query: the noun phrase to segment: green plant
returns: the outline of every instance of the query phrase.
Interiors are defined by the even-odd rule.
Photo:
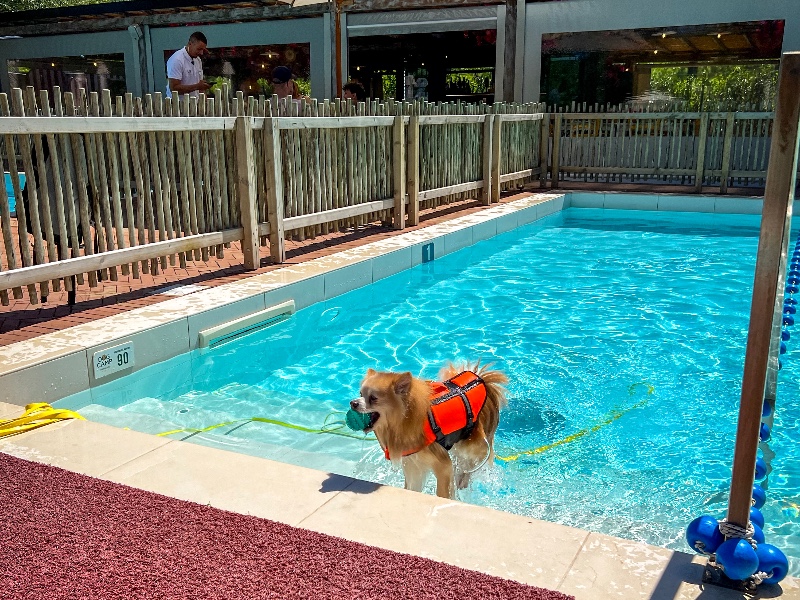
[[[397,91],[397,79],[396,75],[389,75],[385,74],[381,76],[382,90],[382,95],[383,99],[395,99]]]
[[[272,96],[273,92],[273,86],[270,80],[263,78],[259,78],[256,82],[260,89],[260,92],[267,97]]]
[[[215,93],[216,90],[224,91],[223,86],[226,83],[228,87],[228,91],[232,89],[231,79],[223,76],[210,76],[205,78],[211,85],[210,89],[208,90],[207,94],[211,95]]]
[[[687,102],[689,110],[740,110],[752,107],[758,110],[773,110],[777,88],[778,65],[769,63],[765,64],[724,65],[711,65],[695,67],[661,67],[653,68],[651,74],[651,89]]]
[[[295,82],[299,91],[301,95],[306,96],[311,96],[311,86],[309,78],[295,78]]]

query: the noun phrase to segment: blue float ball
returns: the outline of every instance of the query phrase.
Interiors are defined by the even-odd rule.
[[[770,436],[770,431],[769,427],[766,423],[762,423],[760,427],[759,438],[761,442],[765,442],[769,440]]]
[[[754,531],[753,535],[753,539],[755,540],[757,544],[763,544],[765,541],[765,536],[762,528],[754,523],[752,523]]]
[[[751,506],[750,511],[750,521],[755,525],[757,525],[763,529],[765,521],[762,513],[759,509],[754,506]]]
[[[723,566],[725,574],[731,579],[736,580],[745,580],[755,573],[759,565],[759,560],[757,554],[748,541],[736,538],[727,540],[720,545],[716,552],[716,561]]]
[[[759,509],[763,507],[765,503],[767,498],[765,490],[758,484],[753,484],[753,490],[752,497],[754,502],[754,506]]]
[[[719,530],[717,519],[709,515],[703,515],[693,520],[688,526],[686,532],[686,538],[690,547],[697,552],[710,554],[715,552],[720,545],[724,541],[724,537]]]
[[[769,402],[765,399],[765,400],[762,407],[762,416],[765,417],[769,417],[772,412],[772,408]]]
[[[788,562],[787,558],[781,550],[776,547],[769,544],[759,543],[756,552],[758,560],[758,571],[772,575],[764,580],[765,583],[774,584],[778,583],[785,578],[788,572]]]
[[[787,285],[785,289],[786,293],[793,294],[797,293],[799,288],[795,285]]]
[[[783,329],[781,332],[781,339],[784,341],[789,341],[791,336],[790,335],[790,331],[789,333],[788,329]]]
[[[796,307],[793,305],[784,305],[783,310],[783,314],[792,314],[792,315],[796,314]]]
[[[783,317],[783,325],[790,326],[794,325],[794,318],[793,316],[788,314],[784,314]]]
[[[796,306],[798,302],[797,299],[789,297],[784,299],[784,305],[789,305]]]
[[[785,354],[787,351],[787,347],[785,343],[785,342],[782,341],[780,344],[780,354]]]
[[[800,285],[800,280],[795,277],[790,277],[788,278],[787,279],[787,283],[795,286]]]
[[[788,277],[800,277],[800,270],[799,272],[796,268],[792,268],[788,273]]]
[[[761,480],[766,476],[767,472],[767,467],[766,463],[763,458],[757,456],[755,467],[755,480]]]

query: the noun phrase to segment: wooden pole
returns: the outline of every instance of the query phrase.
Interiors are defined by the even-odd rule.
[[[705,162],[706,148],[708,136],[709,115],[707,112],[701,114],[699,125],[699,137],[697,154],[695,180],[695,192],[701,193],[704,178]]]
[[[338,97],[342,96],[343,77],[342,70],[342,55],[341,32],[341,10],[342,0],[334,0],[334,21],[335,27],[334,38],[335,58],[336,88],[333,96]]]
[[[265,118],[264,127],[264,141],[266,176],[267,202],[267,210],[269,226],[269,234],[270,252],[273,262],[280,263],[285,261],[284,199],[284,188],[282,168],[282,150],[280,136],[276,118]]]
[[[244,256],[244,267],[248,270],[257,270],[260,264],[257,206],[256,181],[254,164],[252,122],[252,117],[238,116],[235,123],[236,147],[237,189],[241,213],[241,221],[244,232],[242,244],[242,249]]]
[[[773,133],[763,207],[746,351],[730,496],[727,517],[727,521],[745,527],[749,520],[754,474],[772,330],[773,308],[778,289],[781,259],[788,243],[785,233],[786,220],[791,218],[792,202],[795,190],[795,176],[798,153],[798,124],[800,120],[800,53],[784,53],[781,63]]]
[[[559,186],[560,154],[561,126],[562,120],[562,114],[558,113],[555,117],[553,132],[553,140],[551,166],[551,188],[556,190]]]
[[[720,182],[720,193],[725,194],[727,193],[732,153],[732,145],[735,121],[734,122],[735,113],[729,111],[726,116],[725,134],[724,138],[722,164],[722,172]]]
[[[492,121],[491,152],[491,195],[490,202],[500,202],[501,181],[500,181],[502,166],[501,146],[502,124],[502,114],[495,114]]]
[[[490,205],[492,201],[492,166],[493,162],[492,153],[492,140],[493,122],[494,116],[491,114],[486,114],[483,126],[483,145],[482,149],[483,157],[483,187],[481,193],[481,201],[483,205]]]
[[[420,130],[419,117],[417,113],[410,115],[407,142],[407,172],[408,216],[408,225],[414,226],[419,224],[419,158],[420,154],[419,135]]]
[[[405,225],[405,190],[406,176],[404,130],[404,120],[401,110],[401,114],[396,115],[393,130],[393,158],[394,178],[394,203],[393,226],[396,229],[403,229]]]

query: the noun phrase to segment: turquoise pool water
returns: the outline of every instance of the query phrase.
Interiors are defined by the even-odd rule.
[[[78,408],[89,418],[154,433],[232,423],[202,432],[177,432],[171,436],[402,487],[402,473],[385,461],[375,442],[307,432],[268,423],[238,421],[263,416],[314,430],[342,417],[367,368],[408,370],[432,379],[449,359],[478,359],[494,363],[509,374],[509,406],[502,416],[495,448],[501,459],[460,494],[462,500],[529,516],[685,551],[684,527],[701,513],[724,517],[727,502],[759,223],[758,217],[584,209],[571,209],[296,313],[291,319],[206,352],[195,351],[57,404]],[[767,541],[785,550],[794,576],[800,574],[800,411],[797,404],[800,353],[793,338],[784,357],[772,440],[763,448],[772,461],[764,510]]]

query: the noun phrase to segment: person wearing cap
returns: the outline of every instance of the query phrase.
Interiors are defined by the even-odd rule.
[[[356,81],[350,81],[343,86],[343,95],[344,99],[351,99],[356,103],[366,101],[367,95],[364,86],[360,83]]]
[[[191,34],[186,46],[175,52],[166,63],[168,83],[166,91],[166,97],[172,97],[172,93],[181,94],[188,94],[195,97],[201,92],[209,89],[210,84],[204,80],[201,57],[206,54],[207,40],[205,35],[198,31]]]
[[[292,70],[286,66],[277,66],[272,72],[273,93],[280,98],[287,97],[293,99],[301,99],[302,96],[293,78]]]

